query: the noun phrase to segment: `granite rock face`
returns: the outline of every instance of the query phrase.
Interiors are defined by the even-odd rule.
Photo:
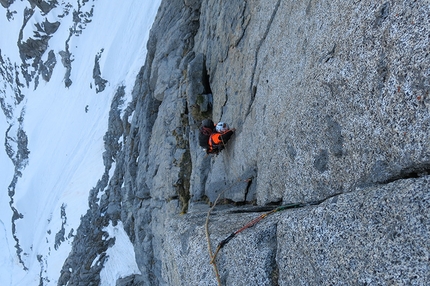
[[[105,161],[107,167],[113,159],[117,167],[106,186],[102,204],[92,206],[102,225],[121,219],[134,246],[141,275],[122,279],[117,285],[217,285],[210,261],[204,225],[209,206],[219,195],[221,204],[210,215],[209,230],[212,247],[251,220],[279,205],[297,203],[301,206],[270,215],[255,226],[240,233],[221,250],[216,259],[222,283],[226,285],[422,285],[429,280],[430,254],[429,242],[430,100],[429,7],[412,1],[282,1],[278,0],[258,1],[176,1],[163,1],[151,32],[145,66],[138,75],[133,93],[133,101],[121,119],[112,114],[109,134],[123,138],[121,146],[111,146],[105,137],[106,148],[111,151]],[[206,117],[227,122],[238,130],[226,149],[219,156],[207,157],[198,145],[198,129],[201,119]],[[212,94],[210,106],[205,104]],[[113,131],[122,130],[122,136]]]
[[[428,235],[430,230],[428,209],[429,205],[429,177],[416,179],[399,180],[383,186],[371,187],[332,197],[317,205],[310,205],[273,214],[255,226],[240,233],[221,250],[217,257],[217,263],[223,285],[425,285],[429,278],[429,256]],[[193,213],[184,218],[171,219],[166,236],[165,251],[168,255],[164,262],[165,267],[163,272],[170,285],[218,285],[209,258],[204,228],[206,213]],[[225,238],[262,213],[249,213],[247,208],[235,213],[231,209],[213,212],[209,227],[213,248]]]
[[[317,285],[396,285],[422,285],[429,281],[429,259],[428,235],[430,230],[428,209],[429,205],[429,179],[427,178],[400,180],[382,186],[372,187],[332,198],[316,208],[298,210],[293,215],[288,215],[278,223],[277,235],[279,246],[277,253],[277,261],[279,269],[279,285],[298,285],[303,283]]]

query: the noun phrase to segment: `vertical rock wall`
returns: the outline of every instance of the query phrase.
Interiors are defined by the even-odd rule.
[[[236,206],[253,203],[258,205],[300,203],[303,208],[282,212],[253,229],[244,232],[223,249],[217,260],[223,284],[229,285],[329,285],[391,283],[420,284],[427,280],[430,250],[427,245],[429,222],[427,213],[430,163],[429,126],[430,119],[429,100],[428,6],[397,1],[359,1],[353,3],[309,0],[304,2],[290,1],[202,1],[200,15],[200,26],[195,38],[194,53],[204,59],[204,64],[191,65],[209,76],[210,91],[213,95],[212,119],[226,121],[239,130],[222,155],[208,159],[201,155],[195,143],[195,116],[190,116],[190,142],[192,163],[190,212],[187,216],[168,219],[163,274],[171,285],[211,285],[217,283],[209,261],[204,230],[205,209],[199,204],[207,198],[213,202],[220,192],[224,202],[233,202],[212,215],[210,231],[214,245],[260,213],[249,213],[253,208]],[[185,85],[195,85],[195,77]]]
[[[353,3],[318,1],[293,2],[269,1],[262,3],[255,1],[221,4],[209,1],[202,8],[202,25],[196,39],[196,49],[206,56],[214,99],[214,119],[228,121],[238,129],[236,140],[225,156],[215,159],[215,165],[228,164],[227,180],[233,181],[249,169],[258,169],[257,192],[256,198],[260,204],[283,201],[309,201],[335,194],[353,191],[357,187],[385,183],[401,178],[414,177],[429,170],[429,113],[428,54],[429,40],[425,35],[429,33],[427,9],[417,4],[394,1],[383,3],[368,1]]]

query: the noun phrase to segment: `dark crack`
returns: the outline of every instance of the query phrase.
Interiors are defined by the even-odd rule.
[[[245,35],[247,28],[250,22],[250,17],[245,17],[247,8],[248,8],[247,4],[247,0],[243,2],[243,7],[241,13],[241,17],[240,15],[239,20],[241,20],[240,26],[241,28],[241,32],[240,34],[234,42],[230,44],[228,48],[225,56],[220,62],[225,62],[229,56],[229,53],[230,49],[237,47],[240,43]]]
[[[255,99],[256,91],[256,86],[254,83],[254,81],[256,70],[258,63],[258,55],[261,48],[270,30],[272,24],[276,15],[281,2],[281,0],[278,0],[273,11],[264,34],[256,48],[254,59],[254,63],[250,85],[250,91],[251,97],[247,112],[246,111],[246,116],[250,113],[252,105]],[[255,93],[253,92],[255,89]]]
[[[220,117],[221,119],[224,113],[224,110],[227,104],[228,100],[228,93],[226,89],[225,96],[225,100],[221,107],[220,113]]]
[[[272,254],[273,252],[273,256],[272,256],[270,265],[272,266],[270,278],[273,286],[279,286],[279,268],[277,256],[278,244],[278,235],[277,230],[278,226],[276,222],[275,225],[275,229],[274,242],[272,243],[273,247]]]
[[[249,178],[247,182],[247,185],[245,190],[244,199],[245,203],[247,201],[247,197],[251,187],[253,181],[251,180],[254,178]]]
[[[188,138],[189,128],[188,115],[188,111],[186,107],[184,112],[181,116],[182,126],[181,128],[177,128],[174,132],[174,136],[176,137],[177,150],[183,152],[182,154],[176,163],[179,169],[178,179],[174,185],[178,194],[181,205],[181,213],[183,214],[188,211],[188,206],[191,195],[190,194],[190,181],[192,170],[192,162],[191,157],[190,146]]]
[[[426,162],[418,164],[411,166],[401,168],[397,165],[383,160],[377,160],[371,168],[369,173],[356,183],[352,188],[363,188],[382,185],[388,184],[400,180],[404,180],[418,178],[429,175],[430,173],[430,162]]]
[[[376,18],[374,22],[374,28],[377,28],[381,26],[384,21],[388,18],[390,11],[390,4],[388,1],[381,6],[381,7],[378,14],[377,12]]]
[[[263,206],[256,206],[234,207],[228,208],[227,210],[223,210],[212,212],[214,214],[229,214],[254,213],[269,212],[274,210],[281,211],[285,210],[290,209],[302,208],[312,206],[317,206],[325,202],[330,199],[338,197],[340,195],[348,193],[346,192],[340,192],[331,195],[319,200],[315,200],[306,202],[295,202],[280,204],[272,205],[274,204]]]
[[[242,20],[241,25],[242,28],[241,33],[237,40],[236,40],[232,46],[232,47],[236,47],[239,45],[245,34],[248,26],[250,22],[250,17],[245,17],[247,8],[248,8],[247,3],[247,1],[244,1],[244,5],[242,11],[240,19]]]
[[[430,163],[425,163],[419,165],[405,168],[401,170],[396,174],[393,174],[384,179],[381,178],[381,180],[376,182],[379,184],[386,184],[394,182],[400,180],[419,178],[430,174]]]

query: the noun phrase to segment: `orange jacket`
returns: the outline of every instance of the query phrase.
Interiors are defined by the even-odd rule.
[[[209,140],[209,148],[208,153],[216,152],[216,153],[223,149],[234,132],[234,130],[228,130],[225,132],[221,133],[215,132],[210,135]]]
[[[223,134],[219,133],[212,133],[209,140],[209,144],[210,146],[213,145],[219,145],[223,143],[221,136]]]

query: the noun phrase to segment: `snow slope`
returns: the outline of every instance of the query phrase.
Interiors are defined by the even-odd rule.
[[[0,128],[3,135],[10,126],[12,131],[21,126],[28,138],[29,159],[15,187],[12,205],[23,217],[16,220],[16,239],[14,239],[12,229],[12,211],[9,203],[8,188],[14,175],[14,166],[3,149],[0,153],[0,168],[2,175],[0,181],[0,247],[3,251],[0,260],[0,281],[5,285],[56,285],[61,268],[70,251],[74,233],[80,223],[80,217],[87,211],[89,190],[94,187],[104,171],[102,156],[104,150],[103,137],[107,129],[108,117],[111,101],[118,87],[124,85],[128,101],[137,73],[144,62],[149,31],[161,0],[153,1],[132,0],[126,1],[111,1],[91,1],[79,9],[93,10],[91,20],[82,30],[81,35],[69,37],[69,49],[72,54],[71,86],[65,89],[64,76],[66,69],[62,66],[59,52],[65,49],[65,43],[69,35],[69,28],[73,25],[71,13],[64,17],[60,17],[66,9],[78,9],[78,2],[63,3],[44,15],[37,9],[23,30],[23,39],[31,37],[36,23],[40,23],[46,18],[51,22],[60,21],[60,26],[50,40],[48,49],[55,52],[57,62],[49,82],[40,79],[37,87],[32,83],[22,89],[25,99],[19,105],[13,97],[13,88],[1,78],[0,86],[4,87],[0,96],[13,110],[13,117],[0,117]],[[29,3],[20,1],[12,4],[9,10],[15,10],[14,19],[9,21],[1,15],[0,25],[7,28],[7,35],[2,35],[0,42],[1,56],[19,65],[20,61],[17,45],[19,31],[22,25],[24,7],[30,7]],[[133,249],[120,224],[115,231],[111,231],[111,237],[118,233],[117,245],[111,249],[109,263],[117,264],[115,252],[129,253],[128,257],[133,257]],[[96,93],[93,77],[94,62],[96,54],[100,55],[99,64],[102,78],[108,81],[106,87],[102,92]],[[109,267],[110,276],[119,278],[138,271],[134,261],[129,261],[126,267]],[[108,278],[102,280],[104,285],[115,285],[115,281]],[[64,242],[55,238],[58,233],[64,233]],[[19,255],[15,247],[17,240],[22,251]],[[46,51],[41,60],[47,60]],[[23,122],[17,119],[23,114]]]

